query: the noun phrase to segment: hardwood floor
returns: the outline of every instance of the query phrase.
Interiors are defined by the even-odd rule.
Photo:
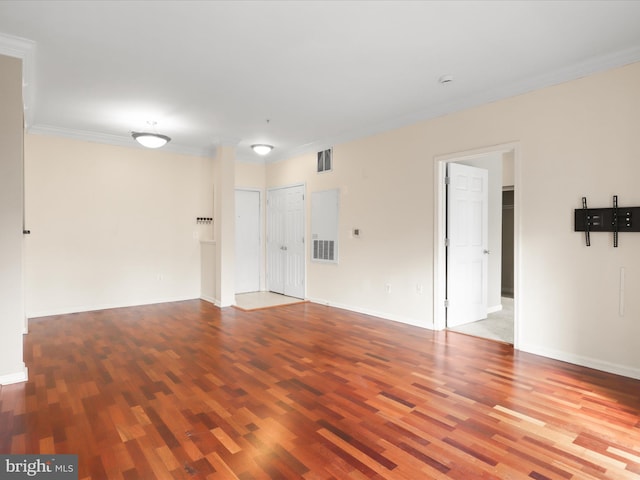
[[[33,320],[24,344],[30,382],[0,387],[0,453],[71,453],[79,455],[79,478],[106,479],[387,479],[640,479],[640,382],[514,351],[510,346],[451,332],[435,332],[309,303],[248,312],[232,308],[221,310],[201,300],[58,316]]]

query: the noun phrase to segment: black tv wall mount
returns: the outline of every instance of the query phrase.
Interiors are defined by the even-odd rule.
[[[618,234],[621,232],[640,232],[640,207],[618,207],[618,195],[613,195],[613,206],[610,208],[587,208],[587,198],[582,196],[582,208],[574,210],[574,231],[585,231],[585,244],[590,247],[590,232],[613,232],[613,246],[618,248]]]

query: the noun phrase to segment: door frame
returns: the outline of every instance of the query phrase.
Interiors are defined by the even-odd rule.
[[[259,253],[258,285],[258,291],[264,290],[264,266],[265,252],[264,235],[263,200],[263,190],[256,188],[252,188],[236,187],[233,192],[239,191],[257,193],[258,195],[258,219]]]
[[[447,163],[477,158],[492,153],[503,153],[513,152],[514,158],[514,297],[514,346],[517,350],[520,344],[519,331],[519,303],[520,294],[519,290],[520,280],[520,240],[521,236],[520,213],[520,194],[521,150],[519,141],[448,154],[436,156],[434,160],[434,232],[433,249],[434,259],[433,326],[434,330],[442,330],[446,328],[446,310],[445,306],[446,294],[446,247],[445,243],[447,210],[446,205],[446,190],[445,186],[446,168]]]
[[[303,195],[303,223],[304,247],[302,267],[303,269],[302,275],[303,281],[303,298],[307,298],[307,236],[308,238],[307,231],[308,227],[307,222],[307,203],[306,199],[307,195],[307,187],[306,182],[301,182],[299,183],[295,183],[271,187],[266,188],[265,201],[265,234],[264,238],[265,258],[265,276],[265,291],[270,291],[268,264],[269,262],[267,256],[269,255],[268,246],[268,238],[269,232],[267,231],[269,222],[269,196],[270,192],[291,188],[302,187]]]

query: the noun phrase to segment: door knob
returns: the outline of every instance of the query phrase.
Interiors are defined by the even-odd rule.
[[[488,255],[489,254],[491,253],[490,250],[486,249],[485,250],[484,248],[483,253]]]

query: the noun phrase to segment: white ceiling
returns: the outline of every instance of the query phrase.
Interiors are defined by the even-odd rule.
[[[26,117],[29,130],[134,146],[129,131],[145,130],[147,120],[157,122],[157,131],[173,138],[167,149],[206,155],[216,143],[238,143],[238,159],[250,161],[258,158],[248,147],[254,143],[269,143],[277,147],[267,158],[276,160],[362,136],[589,74],[596,71],[640,60],[640,1],[232,1],[1,1],[0,13],[0,53],[11,53],[16,36],[33,42],[18,42],[26,60]],[[444,74],[453,75],[454,81],[443,86],[437,79]]]

